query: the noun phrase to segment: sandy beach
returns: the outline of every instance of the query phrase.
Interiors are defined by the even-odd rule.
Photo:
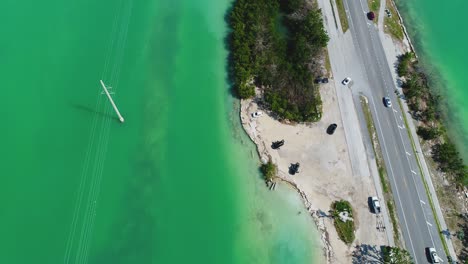
[[[386,235],[382,227],[382,220],[370,212],[367,202],[368,197],[376,194],[373,178],[368,175],[354,175],[351,167],[350,156],[344,132],[334,85],[330,83],[322,86],[321,91],[323,102],[323,117],[319,122],[311,124],[283,124],[273,118],[264,109],[260,109],[264,113],[261,117],[255,118],[250,115],[259,109],[255,99],[241,101],[241,118],[244,128],[252,140],[256,143],[261,160],[265,162],[270,158],[278,167],[278,177],[292,185],[302,197],[306,206],[321,232],[324,253],[329,263],[351,263],[354,246],[363,244],[380,246],[388,243]],[[319,210],[328,214],[332,202],[342,199],[350,201],[354,209],[356,230],[356,238],[353,244],[348,246],[338,238],[332,219],[327,217],[319,217],[318,212]],[[301,164],[299,172],[293,176],[288,173],[289,164],[297,162]],[[285,139],[285,145],[278,150],[270,148],[272,141]],[[335,123],[339,126],[333,135],[327,135],[326,130],[331,123]]]

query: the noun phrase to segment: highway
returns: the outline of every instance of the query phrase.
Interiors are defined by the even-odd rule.
[[[328,48],[338,96],[345,93],[338,90],[342,89],[350,89],[352,96],[346,100],[353,100],[356,107],[360,107],[359,100],[359,95],[363,94],[368,98],[382,151],[395,202],[400,225],[406,247],[413,257],[416,264],[421,263],[428,263],[426,247],[434,247],[444,262],[447,260],[431,208],[421,175],[402,115],[396,94],[396,82],[392,75],[393,70],[388,62],[376,25],[366,17],[368,9],[366,0],[344,0],[350,28],[344,35],[341,30],[337,10],[335,19],[332,14],[329,0],[321,0],[320,4],[323,10],[325,23],[330,36],[330,41]],[[394,106],[388,108],[383,105],[383,96],[389,96]],[[346,77],[351,77],[353,81],[349,88],[340,83]],[[350,128],[346,133],[352,133]]]

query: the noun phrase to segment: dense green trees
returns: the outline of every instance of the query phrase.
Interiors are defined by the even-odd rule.
[[[436,144],[432,149],[433,155],[433,159],[438,162],[440,169],[444,172],[448,172],[454,175],[458,183],[468,186],[468,172],[467,167],[463,164],[463,160],[460,157],[459,153],[456,149],[456,146],[451,142],[447,140],[447,142]]]
[[[468,170],[451,140],[446,133],[439,119],[440,115],[439,110],[439,105],[440,97],[432,92],[429,87],[427,77],[423,72],[418,69],[418,63],[413,53],[405,53],[399,57],[399,62],[397,68],[398,75],[404,79],[402,86],[408,105],[412,112],[413,116],[422,123],[418,128],[417,133],[425,140],[432,140],[432,157],[437,163],[440,170],[453,176],[457,184],[468,186]]]
[[[323,52],[329,38],[324,29],[320,10],[308,6],[305,0],[236,0],[230,15],[230,23],[232,31],[230,38],[231,60],[231,77],[236,94],[241,98],[248,98],[254,96],[255,86],[262,88],[266,105],[281,118],[296,121],[316,121],[321,118],[322,104],[317,85],[313,83],[313,74],[319,71],[317,63],[313,63]]]
[[[440,132],[438,128],[436,127],[424,127],[420,126],[417,130],[417,134],[423,138],[425,140],[429,140],[436,139],[440,134]]]

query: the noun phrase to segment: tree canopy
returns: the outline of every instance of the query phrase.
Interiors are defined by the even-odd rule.
[[[255,87],[261,87],[263,91],[265,104],[269,108],[281,118],[301,122],[316,121],[321,119],[322,103],[318,89],[318,85],[313,83],[313,75],[320,70],[319,63],[314,63],[322,54],[329,38],[324,28],[321,11],[308,5],[305,0],[237,0],[234,4],[230,17],[231,34],[229,39],[231,54],[230,68],[232,84],[237,95],[241,98],[249,98],[255,95]]]

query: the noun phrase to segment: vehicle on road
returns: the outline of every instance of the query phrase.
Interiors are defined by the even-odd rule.
[[[431,263],[440,263],[440,259],[436,252],[435,248],[431,247],[427,248],[427,249],[430,259]]]
[[[327,129],[327,134],[331,135],[334,134],[335,131],[337,127],[337,124],[335,123],[331,124]]]
[[[281,141],[277,141],[273,142],[271,147],[274,149],[278,149],[282,146],[284,145],[284,140],[279,140]]]
[[[294,164],[291,164],[289,168],[289,172],[292,176],[293,175],[299,172],[299,170],[298,172],[300,164],[298,162]]]
[[[392,105],[391,101],[389,97],[383,97],[383,102],[386,107],[391,107]]]
[[[379,200],[376,196],[372,196],[374,197],[370,197],[370,199],[372,210],[375,214],[379,214],[381,212],[381,208]]]
[[[370,20],[374,20],[375,18],[375,13],[371,11],[367,13],[367,18]]]
[[[254,118],[256,118],[262,116],[263,113],[260,111],[258,111],[253,113],[250,115]]]
[[[347,85],[351,82],[351,78],[350,77],[346,77],[342,82],[343,85]]]

